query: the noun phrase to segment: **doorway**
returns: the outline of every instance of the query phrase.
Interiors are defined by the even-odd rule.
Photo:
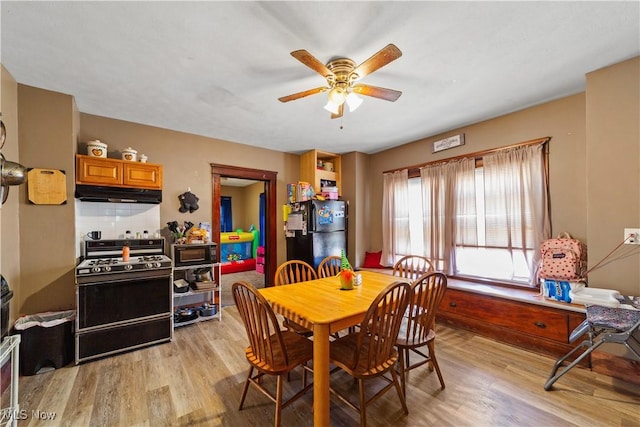
[[[223,178],[236,178],[256,181],[260,181],[264,183],[264,197],[265,229],[260,231],[264,237],[265,257],[264,270],[265,286],[269,286],[273,280],[267,280],[267,278],[272,278],[277,267],[277,248],[276,241],[277,237],[276,212],[276,196],[277,172],[216,164],[211,164],[212,178],[212,239],[217,245],[220,254],[221,248],[220,236],[221,224],[220,212],[221,210],[221,189]]]

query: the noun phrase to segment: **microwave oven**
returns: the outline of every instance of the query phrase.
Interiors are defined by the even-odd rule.
[[[174,267],[186,267],[212,264],[217,262],[217,247],[216,243],[206,243],[202,244],[172,244],[172,259]]]

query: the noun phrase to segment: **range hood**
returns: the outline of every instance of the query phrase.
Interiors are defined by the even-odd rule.
[[[101,202],[159,204],[162,202],[162,190],[141,189],[86,185],[76,185],[75,198],[82,201]]]

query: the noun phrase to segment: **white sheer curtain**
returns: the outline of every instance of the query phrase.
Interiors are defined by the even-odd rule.
[[[446,163],[427,166],[420,169],[421,179],[423,214],[423,229],[425,256],[429,257],[437,265],[437,269],[451,275],[455,272],[455,245],[477,245],[475,174],[475,159],[462,159]]]
[[[409,227],[408,173],[407,168],[399,171],[384,174],[383,179],[383,201],[382,224],[383,232],[381,264],[385,266],[392,266],[395,262],[395,254],[408,254],[410,238]]]
[[[538,263],[538,248],[541,242],[550,237],[550,225],[546,170],[544,160],[544,145],[540,144],[500,151],[483,157],[485,190],[486,229],[485,233],[486,245],[507,248],[513,256],[515,251],[522,251],[529,267],[531,284],[535,283],[535,270]]]

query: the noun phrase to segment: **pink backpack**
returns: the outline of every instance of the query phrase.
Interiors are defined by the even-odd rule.
[[[586,274],[587,266],[587,253],[586,246],[578,240],[571,237],[569,233],[565,232],[559,234],[557,238],[549,239],[541,243],[540,250],[541,259],[538,274],[538,279],[558,279],[567,280],[584,279]]]

